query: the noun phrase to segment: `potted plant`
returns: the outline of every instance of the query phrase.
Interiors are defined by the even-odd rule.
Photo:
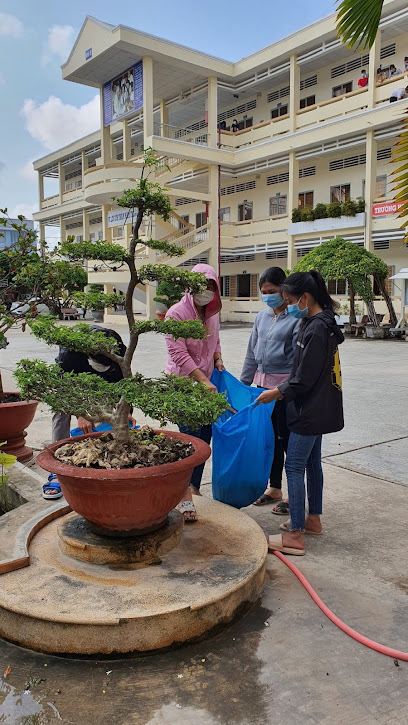
[[[205,386],[187,378],[166,376],[153,380],[131,371],[131,363],[141,336],[150,331],[169,334],[175,337],[203,339],[207,332],[200,321],[152,320],[136,321],[132,305],[134,288],[140,283],[163,281],[170,284],[176,284],[194,294],[206,288],[205,276],[162,265],[149,264],[136,269],[135,259],[138,246],[144,245],[172,256],[182,255],[182,249],[165,241],[139,240],[139,231],[145,216],[157,215],[167,220],[171,210],[170,202],[159,185],[149,180],[151,172],[157,168],[158,161],[151,149],[147,149],[140,178],[133,189],[126,190],[116,202],[121,207],[136,210],[129,249],[103,241],[64,242],[60,247],[61,254],[74,261],[85,259],[99,260],[108,265],[123,263],[128,266],[130,279],[126,293],[125,308],[129,331],[129,342],[124,356],[119,355],[116,341],[82,323],[70,327],[58,325],[54,319],[38,318],[31,323],[32,332],[47,343],[61,345],[89,355],[102,354],[119,365],[124,378],[117,383],[109,383],[92,374],[62,374],[58,365],[49,366],[40,361],[21,360],[16,375],[24,395],[44,401],[53,411],[85,416],[93,423],[107,422],[113,426],[112,433],[83,435],[74,442],[70,439],[50,445],[37,457],[37,462],[46,470],[57,474],[63,493],[72,508],[100,531],[113,535],[117,532],[144,532],[164,525],[169,512],[181,499],[188,485],[193,468],[206,460],[210,453],[209,446],[198,439],[171,431],[160,432],[144,429],[140,432],[129,431],[128,418],[131,407],[139,409],[162,424],[169,422],[186,424],[194,428],[215,421],[228,405],[224,396],[210,392]],[[105,305],[107,296],[99,293]]]

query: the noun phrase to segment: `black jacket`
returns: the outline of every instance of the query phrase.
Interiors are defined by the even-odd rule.
[[[72,372],[76,374],[83,373],[88,373],[99,376],[111,384],[122,380],[123,376],[120,366],[101,355],[94,356],[96,360],[104,364],[110,365],[109,369],[105,372],[97,372],[88,364],[88,356],[84,353],[72,351],[67,348],[61,347],[56,360],[64,372]],[[95,325],[91,327],[92,331],[104,332],[107,336],[114,337],[118,343],[118,353],[124,356],[126,349],[120,336],[115,331]]]
[[[287,421],[289,429],[296,433],[306,435],[317,435],[339,431],[344,427],[342,399],[342,381],[338,345],[344,341],[344,337],[336,322],[332,310],[326,310],[305,320],[299,330],[290,379],[278,387],[287,403]]]

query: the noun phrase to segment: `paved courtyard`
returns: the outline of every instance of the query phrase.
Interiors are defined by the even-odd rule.
[[[31,652],[0,641],[1,673],[10,666],[10,674],[0,682],[0,722],[21,725],[46,725],[59,722],[69,725],[288,725],[295,722],[301,725],[408,724],[408,664],[382,656],[351,640],[324,617],[292,573],[271,554],[267,563],[267,579],[262,600],[240,620],[210,640],[153,657],[106,660],[64,659]],[[307,557],[295,561],[326,603],[347,623],[370,638],[408,652],[407,612],[408,608],[408,466],[407,363],[408,347],[405,342],[348,340],[341,347],[346,426],[342,432],[328,436],[324,440],[325,482],[324,537],[308,541]],[[5,387],[12,387],[11,374],[17,360],[24,356],[53,361],[56,351],[19,332],[10,332],[10,348],[0,352]],[[249,334],[248,326],[228,326],[222,330],[223,359],[229,371],[239,376]],[[164,367],[165,351],[162,337],[148,334],[135,355],[135,368],[148,375],[159,374]],[[42,405],[29,432],[28,442],[38,450],[50,439],[50,414]],[[267,533],[277,533],[282,519],[271,515],[269,507],[246,509]],[[211,469],[207,464],[202,493],[211,496]]]

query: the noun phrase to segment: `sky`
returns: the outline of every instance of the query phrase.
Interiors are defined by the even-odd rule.
[[[87,14],[114,25],[123,24],[231,61],[236,61],[333,12],[335,8],[332,0],[292,0],[278,4],[277,0],[205,0],[201,3],[193,3],[189,0],[157,0],[153,3],[142,3],[138,0],[122,0],[118,5],[110,0],[1,0],[0,5],[0,90],[2,97],[0,108],[0,208],[7,208],[11,217],[21,213],[29,218],[38,208],[38,183],[31,162],[99,128],[99,103],[95,89],[62,80],[61,67],[69,54]]]

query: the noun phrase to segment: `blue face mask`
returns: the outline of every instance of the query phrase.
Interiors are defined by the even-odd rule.
[[[279,308],[283,303],[283,299],[280,293],[275,293],[271,294],[263,294],[262,297],[262,301],[269,307],[275,309]]]
[[[307,317],[308,313],[307,306],[306,308],[301,310],[298,303],[294,304],[292,304],[287,306],[288,313],[292,316],[297,319],[301,319]]]

